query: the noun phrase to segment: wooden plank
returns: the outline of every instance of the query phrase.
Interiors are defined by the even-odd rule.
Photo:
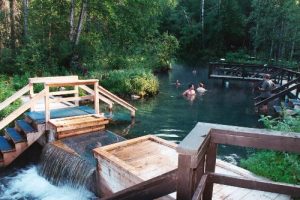
[[[53,77],[39,77],[29,78],[29,82],[32,83],[37,83],[54,82],[63,82],[67,80],[70,81],[76,81],[78,80],[78,76],[55,76]]]
[[[114,194],[108,197],[101,198],[101,199],[106,200],[142,200],[140,199],[146,200],[150,200],[164,196],[173,192],[176,191],[177,174],[177,170],[174,170],[144,182],[140,183],[121,191]]]
[[[82,116],[71,117],[63,118],[53,119],[49,121],[57,128],[70,125],[75,125],[83,123],[96,122],[101,122],[107,119],[104,117],[95,117],[92,115],[84,115],[81,117]]]
[[[48,123],[50,119],[50,103],[49,99],[50,101],[49,96],[49,86],[45,84],[44,83],[45,93],[45,97],[44,95],[45,101],[44,99],[45,105],[44,104],[45,108],[45,118],[46,130],[48,130]]]
[[[259,190],[276,193],[291,195],[293,197],[300,197],[300,186],[298,185],[287,184],[263,181],[255,180],[249,180],[242,178],[225,175],[214,173],[209,173],[209,180],[210,180],[214,183],[233,186],[238,187],[246,188],[250,189]]]
[[[57,128],[57,132],[62,132],[71,130],[75,130],[77,129],[79,130],[86,127],[91,127],[105,125],[109,123],[109,120],[105,120],[105,121],[98,122],[100,121],[87,122],[79,124],[67,125],[68,126],[59,127]]]
[[[96,114],[99,114],[100,113],[99,104],[99,98],[98,85],[99,85],[98,81],[94,83],[94,92],[95,90],[94,97],[94,109]]]
[[[191,166],[192,168],[196,168],[201,160],[204,158],[207,152],[208,147],[210,143],[210,139],[211,137],[209,133],[205,138],[201,145],[199,150],[197,154],[196,155],[192,155]]]
[[[60,132],[57,133],[58,139],[61,139],[67,137],[83,134],[85,133],[89,133],[99,131],[105,129],[105,126],[98,126],[94,127],[87,127],[76,130],[77,131],[72,130]]]
[[[57,103],[64,102],[75,101],[86,100],[90,100],[94,99],[94,96],[90,95],[85,95],[87,96],[75,97],[57,97],[53,99],[49,99],[49,102],[52,103]]]
[[[220,144],[236,145],[237,146],[250,147],[264,149],[268,149],[280,151],[287,151],[296,153],[300,153],[300,146],[298,145],[300,142],[300,138],[281,136],[266,135],[251,133],[233,132],[221,130],[213,130],[211,134],[211,138],[212,142]]]
[[[88,80],[83,80],[71,81],[67,81],[63,80],[65,81],[53,82],[46,82],[45,84],[49,86],[50,87],[58,87],[67,86],[84,85],[92,85],[97,82],[99,81],[96,79],[86,79]]]
[[[28,84],[8,98],[0,104],[0,111],[2,110],[9,105],[15,101],[30,90],[30,85]]]
[[[204,191],[206,183],[208,176],[206,173],[205,175],[203,175],[200,181],[194,194],[192,198],[192,200],[200,200],[202,199],[202,195]]]
[[[75,92],[74,97],[77,97],[78,99],[79,95],[79,86],[78,85],[74,86],[74,88]],[[73,103],[77,106],[79,106],[79,101],[77,100]]]
[[[2,129],[18,117],[22,114],[38,101],[40,98],[44,97],[45,91],[46,90],[43,90],[34,97],[28,102],[24,104],[20,107],[5,118],[1,121],[0,122],[0,130]]]
[[[64,91],[58,91],[50,92],[49,95],[54,95],[52,96],[59,95],[64,95],[75,94],[78,92],[75,90],[66,90]]]

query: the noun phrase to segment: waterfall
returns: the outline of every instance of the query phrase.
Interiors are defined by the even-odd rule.
[[[95,180],[95,167],[88,162],[78,156],[52,144],[47,144],[44,148],[41,157],[41,161],[39,167],[39,174],[44,177],[50,182],[55,185],[59,186],[68,185],[74,188],[84,188],[88,189],[92,191],[94,190],[95,183],[94,178]]]

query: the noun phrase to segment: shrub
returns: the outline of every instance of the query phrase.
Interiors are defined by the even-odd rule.
[[[287,183],[300,184],[300,155],[291,153],[279,152],[264,150],[260,150],[249,156],[249,158],[241,160],[241,166],[257,174],[268,178],[274,181],[287,182]],[[283,116],[283,119],[273,119],[269,117],[261,117],[260,121],[261,120],[264,124],[266,128],[274,130],[283,131],[287,131],[300,132],[300,117]]]
[[[142,96],[150,96],[154,95],[158,92],[159,86],[158,79],[149,71],[147,71],[143,69],[129,69],[127,70],[117,70],[111,71],[106,74],[102,76],[101,84],[106,88],[115,93],[123,96],[127,96],[132,94],[136,94]]]

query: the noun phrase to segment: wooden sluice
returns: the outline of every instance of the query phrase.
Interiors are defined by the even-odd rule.
[[[213,124],[205,123],[198,123],[196,126],[179,145],[171,144],[160,139],[156,140],[153,136],[143,136],[143,137],[94,149],[94,155],[98,162],[97,169],[98,177],[98,189],[105,191],[100,199],[107,200],[136,200],[141,199],[145,200],[156,199],[201,200],[208,200],[212,199],[216,200],[231,199],[244,200],[249,199],[272,200],[290,200],[294,198],[300,197],[300,186],[296,185],[274,182],[261,177],[256,176],[248,171],[224,162],[220,161],[216,158],[218,145],[231,145],[288,152],[300,153],[300,148],[299,146],[300,138],[298,133],[288,133],[258,129]]]
[[[104,130],[109,121],[99,109],[99,102],[101,101],[107,104],[110,112],[115,102],[129,110],[132,117],[135,115],[136,108],[100,86],[97,79],[83,80],[79,80],[77,76],[64,76],[62,77],[48,77],[30,78],[29,83],[10,97],[0,104],[0,110],[4,109],[14,102],[19,99],[26,100],[23,104],[9,115],[0,121],[0,130],[4,129],[4,135],[0,135],[0,167],[9,165],[14,160],[31,145],[36,141],[42,144],[63,138],[83,134]],[[34,93],[34,84],[44,84],[44,89],[38,93]],[[80,101],[84,101],[88,100],[94,103],[94,108],[87,106],[80,106]],[[7,127],[13,122],[15,122],[14,128]],[[30,95],[24,99],[24,94]],[[23,115],[23,119],[18,119]],[[79,89],[82,91],[80,94]]]

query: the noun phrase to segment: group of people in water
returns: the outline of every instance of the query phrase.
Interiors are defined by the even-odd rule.
[[[199,83],[199,84],[196,90],[195,89],[194,84],[190,84],[188,85],[188,89],[183,92],[182,95],[188,97],[192,96],[196,94],[196,91],[200,93],[203,93],[207,91],[204,87],[204,84],[203,83]]]

